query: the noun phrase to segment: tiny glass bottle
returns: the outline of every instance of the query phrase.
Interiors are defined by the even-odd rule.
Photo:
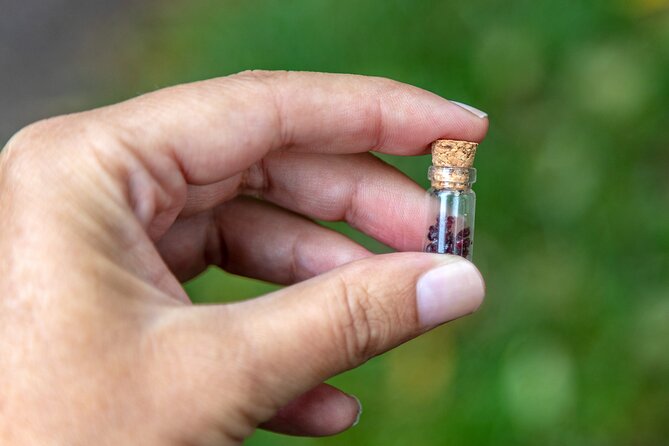
[[[429,208],[424,251],[434,253],[453,254],[461,256],[471,260],[473,251],[475,208],[476,196],[471,187],[476,180],[476,169],[472,167],[478,144],[472,142],[451,140],[437,140],[432,145],[432,165],[427,172],[432,186],[428,192]]]

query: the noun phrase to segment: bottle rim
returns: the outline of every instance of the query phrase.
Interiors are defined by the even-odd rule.
[[[436,166],[432,165],[428,170],[428,178],[432,184],[432,187],[439,188],[466,189],[476,182],[476,168],[448,167]]]

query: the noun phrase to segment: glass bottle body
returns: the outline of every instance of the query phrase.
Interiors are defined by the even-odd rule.
[[[427,225],[425,248],[425,252],[459,255],[471,260],[473,251],[476,195],[470,187],[462,188],[433,188],[428,191],[430,214],[430,220]]]

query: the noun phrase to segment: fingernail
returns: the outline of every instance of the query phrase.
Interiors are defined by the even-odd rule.
[[[451,100],[452,103],[462,108],[475,115],[479,118],[485,118],[489,115],[487,113],[472,106],[466,104]]]
[[[455,258],[449,259],[449,263],[435,268],[429,271],[420,278],[417,283],[417,305],[419,321],[426,328],[431,328],[440,324],[462,317],[475,311],[481,305],[485,292],[485,286],[481,275],[473,264],[463,259]]]
[[[362,405],[360,401],[357,397],[353,395],[348,395],[355,400],[358,405],[358,412],[355,420],[351,427],[357,426],[359,422],[363,411]]]

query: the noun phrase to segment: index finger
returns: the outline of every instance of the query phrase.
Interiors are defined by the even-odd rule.
[[[114,126],[120,127],[124,144],[140,152],[145,162],[151,162],[152,155],[166,154],[176,162],[188,183],[201,185],[217,182],[246,169],[270,151],[278,149],[327,153],[350,153],[372,151],[403,155],[422,154],[430,142],[439,138],[481,141],[487,130],[488,122],[447,100],[425,90],[388,79],[353,75],[294,72],[262,72],[252,71],[226,77],[163,89],[107,108],[105,113]]]

